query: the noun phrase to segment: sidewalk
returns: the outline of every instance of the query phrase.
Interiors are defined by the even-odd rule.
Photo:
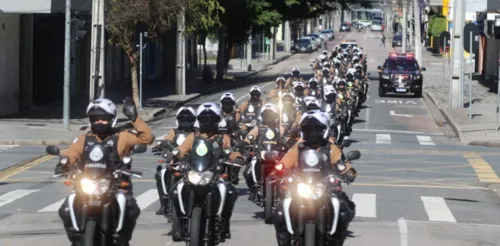
[[[88,121],[85,115],[85,111],[88,103],[88,98],[81,96],[71,97],[70,119],[70,131],[63,129],[62,114],[62,102],[55,103],[5,117],[0,118],[0,145],[29,145],[70,144],[77,135],[88,131]],[[240,60],[236,59],[230,60],[228,74],[232,79],[220,82],[216,81],[212,84],[205,84],[199,79],[196,71],[188,71],[186,78],[186,96],[173,95],[174,91],[173,85],[160,81],[146,81],[143,86],[143,109],[139,111],[139,116],[146,121],[152,121],[156,116],[175,109],[204,95],[209,94],[223,85],[229,85],[266,70],[270,66],[288,58],[292,54],[283,52],[277,52],[275,60],[271,61],[257,58],[252,60],[252,71],[247,71],[240,69]],[[131,94],[130,84],[121,84],[119,88],[106,93],[106,97],[118,104],[118,124],[127,124],[126,118],[122,113],[122,99]]]
[[[423,54],[423,65],[427,70],[424,74],[424,99],[429,99],[441,112],[444,119],[451,127],[463,144],[500,147],[500,132],[497,131],[497,116],[496,111],[497,93],[497,81],[487,80],[482,80],[477,76],[473,76],[472,85],[472,98],[469,100],[469,76],[465,74],[464,81],[464,108],[456,109],[449,108],[450,95],[449,78],[451,69],[449,65],[441,56],[437,56],[424,49]],[[469,119],[469,101],[472,101],[472,119]],[[468,65],[465,65],[464,71],[469,72]]]

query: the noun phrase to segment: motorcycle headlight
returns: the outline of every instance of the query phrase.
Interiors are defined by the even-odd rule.
[[[300,197],[308,199],[317,199],[322,197],[325,193],[325,187],[323,183],[318,183],[314,185],[311,185],[303,183],[299,183],[297,186],[297,192]]]
[[[201,172],[201,173],[192,170],[188,172],[188,181],[193,184],[196,185],[207,185],[213,179],[214,175],[214,173],[210,171]]]
[[[80,185],[82,190],[85,194],[92,195],[101,195],[108,191],[110,183],[111,182],[107,179],[103,179],[96,181],[97,180],[92,180],[85,178],[84,178],[80,180]]]
[[[385,79],[390,79],[390,75],[388,74],[382,74],[382,78]]]
[[[414,75],[414,79],[420,79],[422,77],[419,75]]]

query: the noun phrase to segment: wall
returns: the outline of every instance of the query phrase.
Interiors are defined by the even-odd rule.
[[[494,77],[494,78],[498,77],[499,64],[498,60],[498,56],[500,48],[500,40],[498,40],[486,38],[486,45],[485,58],[485,62],[484,73],[485,77]]]
[[[64,12],[65,8],[65,0],[0,0],[0,12],[9,13],[47,13]],[[72,9],[77,10],[86,10],[90,9],[91,5],[91,1],[87,0],[72,0]]]
[[[19,109],[19,77],[20,73],[19,69],[20,61],[20,14],[6,14],[0,13],[0,115],[5,115],[17,112]]]

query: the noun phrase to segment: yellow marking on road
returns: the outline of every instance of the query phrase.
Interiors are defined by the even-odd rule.
[[[480,182],[485,183],[500,183],[500,179],[492,167],[478,154],[474,152],[466,152],[463,156],[474,170]]]
[[[47,155],[40,156],[41,157],[23,162],[13,166],[1,172],[0,173],[0,181],[7,181],[7,179],[15,175],[27,170],[52,159],[57,156]],[[67,150],[62,150],[61,153],[62,154]]]

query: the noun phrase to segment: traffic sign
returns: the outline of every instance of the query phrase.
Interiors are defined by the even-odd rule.
[[[479,44],[479,29],[477,25],[473,23],[469,23],[465,25],[464,30],[464,35],[463,40],[464,50],[469,53],[477,53],[478,48]],[[471,40],[470,39],[470,35],[472,32],[472,52],[470,49],[470,44]]]
[[[445,31],[442,31],[439,37],[439,48],[442,50],[444,50],[444,48],[443,46],[446,39],[446,48],[449,48],[451,41],[450,43],[451,36],[449,32]]]

